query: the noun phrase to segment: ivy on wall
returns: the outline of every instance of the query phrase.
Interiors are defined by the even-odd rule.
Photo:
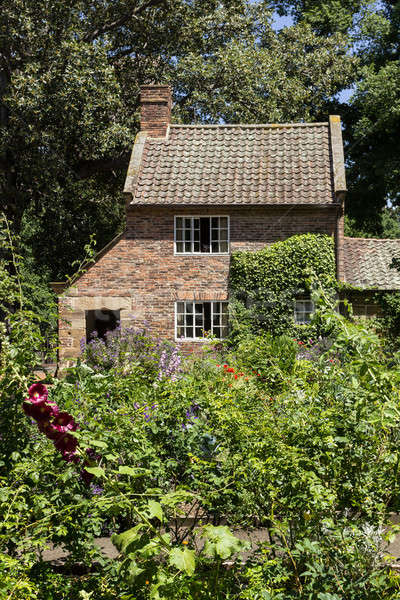
[[[259,333],[261,329],[278,335],[286,333],[300,337],[316,335],[315,325],[295,325],[294,320],[294,307],[296,298],[310,298],[312,282],[316,282],[327,291],[336,289],[334,241],[330,236],[319,234],[305,234],[294,236],[284,241],[277,242],[256,252],[239,251],[232,254],[230,276],[230,311],[233,335],[249,331]]]

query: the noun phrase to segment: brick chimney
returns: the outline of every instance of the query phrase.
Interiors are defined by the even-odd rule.
[[[147,85],[141,87],[140,97],[141,113],[141,131],[146,131],[150,137],[166,137],[167,132],[167,128],[170,122],[171,112],[171,88],[167,85]]]

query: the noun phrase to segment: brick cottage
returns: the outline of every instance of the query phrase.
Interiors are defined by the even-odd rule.
[[[337,272],[338,279],[360,286],[375,287],[400,288],[400,275],[388,269],[393,251],[399,248],[398,242],[391,240],[362,240],[343,237],[343,216],[346,185],[340,117],[331,115],[328,122],[258,125],[171,125],[171,92],[169,86],[152,86],[141,88],[141,129],[135,140],[124,189],[127,203],[125,231],[102,250],[88,270],[67,289],[64,284],[54,284],[54,289],[64,293],[59,297],[59,315],[60,359],[64,364],[79,355],[81,338],[87,339],[95,328],[101,335],[120,321],[122,326],[147,321],[153,333],[169,339],[184,338],[190,348],[201,341],[204,329],[221,338],[227,333],[227,309],[230,254],[236,250],[255,250],[295,234],[311,232],[328,234],[335,239]],[[308,304],[300,300],[297,314],[300,320],[306,316]],[[371,273],[370,264],[379,265]]]

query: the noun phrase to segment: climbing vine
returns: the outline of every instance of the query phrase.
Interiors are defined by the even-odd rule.
[[[262,330],[276,334],[289,333],[300,337],[316,335],[317,331],[316,325],[296,325],[294,321],[295,300],[311,298],[316,299],[314,291],[316,287],[331,291],[336,290],[335,269],[334,240],[326,234],[304,234],[294,236],[284,241],[280,241],[255,252],[245,251],[234,252],[232,256],[230,276],[230,307],[233,336],[245,332],[258,332]]]

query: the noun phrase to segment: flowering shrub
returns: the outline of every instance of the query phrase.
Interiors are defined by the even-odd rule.
[[[28,391],[28,398],[25,399],[22,406],[26,415],[32,418],[33,422],[36,422],[39,431],[52,441],[55,447],[60,453],[63,459],[68,462],[79,464],[81,460],[77,453],[78,449],[78,441],[72,433],[78,430],[78,426],[71,414],[65,411],[60,411],[56,403],[48,398],[48,392],[46,386],[40,383],[31,385]],[[84,466],[81,471],[80,476],[88,484],[92,479],[92,475],[88,472]],[[97,456],[89,447],[86,451],[86,456],[84,460],[84,465],[88,465],[88,459],[95,459]]]
[[[105,339],[98,338],[96,331],[92,333],[92,339],[86,344],[84,338],[81,342],[81,349],[83,360],[97,372],[103,372],[108,370],[115,369],[127,374],[139,368],[150,376],[156,376],[160,379],[167,378],[176,379],[180,371],[181,359],[179,345],[174,345],[166,341],[151,337],[145,327],[136,329],[132,327],[122,328],[119,323],[117,328],[106,333]]]
[[[111,368],[99,374],[83,363],[70,370],[67,379],[53,382],[50,395],[41,383],[29,388],[23,411],[37,424],[23,454],[15,453],[0,492],[0,514],[6,533],[0,539],[0,575],[3,555],[19,562],[18,580],[28,582],[41,598],[77,600],[90,594],[97,600],[177,598],[188,600],[257,599],[340,600],[397,600],[400,590],[399,577],[383,567],[383,537],[389,511],[399,512],[400,374],[386,363],[377,337],[333,313],[326,316],[335,324],[336,337],[326,342],[267,336],[248,337],[223,356],[201,355],[182,362],[176,382],[164,361],[165,376],[159,377],[159,363],[149,371],[137,364],[136,369]],[[48,568],[36,556],[48,544],[63,545],[70,554],[68,564],[80,563],[95,571],[81,579],[57,573],[58,585],[49,584]],[[110,536],[121,554],[116,560],[104,560],[93,544],[93,537]],[[243,555],[244,548],[227,527],[249,531],[256,529],[258,541]],[[75,475],[84,469],[91,478],[90,484]],[[2,568],[10,581],[10,566]]]

